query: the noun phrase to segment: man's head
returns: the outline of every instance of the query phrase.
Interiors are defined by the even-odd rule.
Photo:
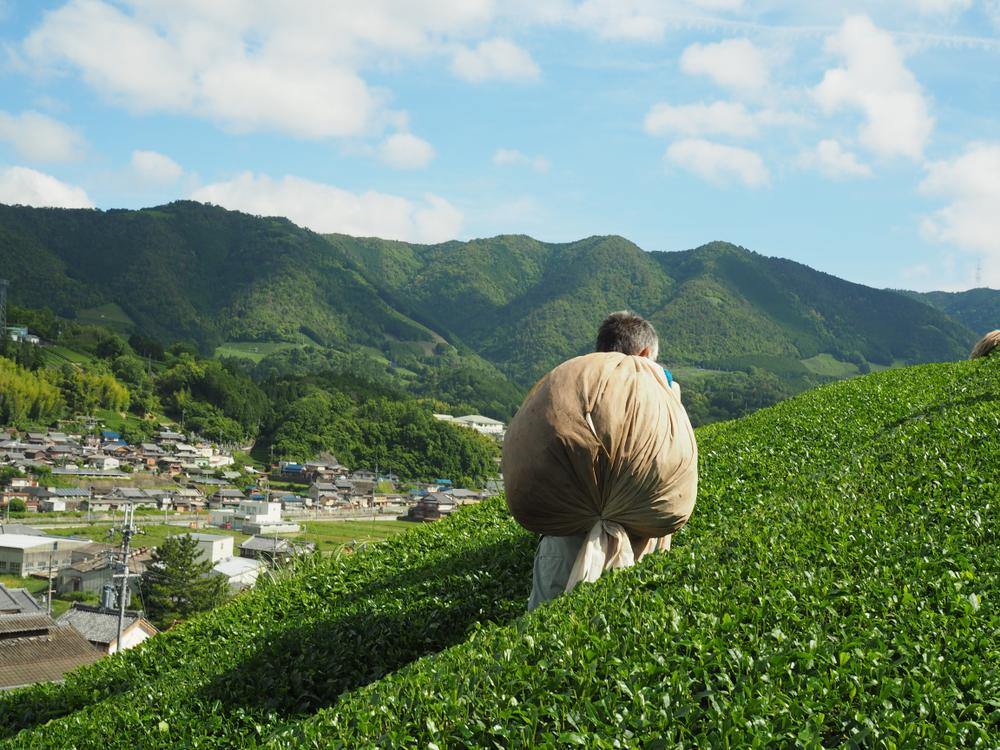
[[[653,325],[640,316],[627,311],[611,313],[602,323],[598,331],[595,352],[615,352],[646,357],[655,361],[658,356],[658,339]]]

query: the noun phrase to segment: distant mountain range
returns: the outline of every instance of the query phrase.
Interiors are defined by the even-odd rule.
[[[414,382],[457,368],[476,372],[470,388],[482,377],[493,380],[508,402],[555,363],[591,348],[596,326],[609,311],[630,308],[652,319],[661,337],[661,359],[696,378],[712,372],[760,368],[786,378],[843,376],[874,367],[963,358],[982,329],[995,325],[999,292],[978,289],[959,295],[902,293],[854,284],[791,261],[770,258],[721,241],[683,252],[647,252],[619,236],[592,237],[566,244],[545,243],[520,235],[429,245],[313,233],[282,218],[259,217],[187,201],[141,210],[71,210],[0,206],[0,276],[11,279],[11,301],[28,307],[48,306],[60,315],[154,336],[163,341],[192,340],[204,351],[244,355],[288,366],[317,364],[303,353],[308,346],[386,367]]]
[[[1000,290],[988,288],[977,288],[960,292],[946,292],[938,291],[922,293],[907,291],[903,293],[931,305],[947,314],[965,325],[979,336],[1000,327]]]

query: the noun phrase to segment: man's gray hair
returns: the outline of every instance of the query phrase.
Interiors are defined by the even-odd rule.
[[[653,360],[658,356],[658,338],[655,330],[651,323],[640,316],[628,311],[620,311],[611,314],[603,321],[598,331],[595,352],[619,352],[630,355],[637,355],[645,349],[649,347]]]

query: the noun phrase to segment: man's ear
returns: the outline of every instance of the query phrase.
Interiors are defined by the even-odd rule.
[[[640,351],[637,356],[646,358],[650,358],[652,351],[651,347],[647,346]]]

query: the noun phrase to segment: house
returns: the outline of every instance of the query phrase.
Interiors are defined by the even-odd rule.
[[[285,562],[297,556],[310,553],[316,549],[313,543],[298,542],[282,538],[274,537],[253,536],[240,545],[240,557],[267,561],[272,563],[277,562]]]
[[[115,457],[102,454],[98,454],[90,457],[89,462],[90,465],[95,468],[102,471],[111,471],[120,468],[121,460]]]
[[[0,583],[0,617],[7,615],[29,613],[40,613],[42,610],[41,606],[31,595],[26,588],[9,588]]]
[[[158,504],[158,499],[156,494],[147,491],[140,488],[128,487],[117,487],[108,498],[116,505],[131,504],[135,507],[143,507],[156,508]]]
[[[421,498],[409,510],[405,516],[401,516],[399,520],[418,521],[435,521],[445,517],[456,510],[457,502],[447,494],[441,493],[433,493]]]
[[[91,497],[90,499],[82,501],[80,505],[80,509],[94,512],[106,512],[110,510],[112,503],[107,497]]]
[[[54,497],[38,501],[38,512],[61,512],[67,510],[66,502],[64,500]]]
[[[281,503],[267,500],[243,499],[235,509],[226,508],[216,509],[210,512],[210,523],[221,528],[240,530],[248,534],[283,533],[300,531],[299,525],[283,521],[281,514]]]
[[[50,568],[53,572],[70,565],[72,561],[72,550],[87,544],[89,542],[62,537],[9,534],[2,534],[0,538],[0,574],[25,577],[32,574],[47,575]]]
[[[315,482],[309,487],[308,494],[314,504],[323,505],[329,505],[339,500],[342,491],[336,483],[328,482]],[[351,485],[347,481],[348,491]]]
[[[100,594],[106,584],[113,582],[114,566],[108,557],[98,556],[87,560],[78,561],[60,569],[56,577],[56,590],[59,595],[70,592],[87,592]],[[150,550],[139,548],[130,552],[129,563],[130,575],[136,578],[130,578],[130,592],[135,592],[137,585],[137,579],[146,569],[152,558]]]
[[[198,556],[199,561],[206,561],[214,564],[233,557],[234,551],[234,540],[232,536],[221,534],[193,533],[187,535],[197,542],[199,551]]]
[[[455,499],[458,504],[463,505],[477,502],[481,500],[482,498],[481,494],[475,491],[466,489],[453,489],[445,493]]]
[[[228,488],[224,488],[218,490],[209,497],[209,507],[216,508],[227,506],[237,506],[246,498],[243,492],[237,489]]]
[[[120,548],[116,545],[97,542],[92,542],[72,550],[71,555],[72,563],[76,563],[96,559],[108,559]]]
[[[261,572],[266,569],[266,563],[260,559],[243,557],[229,557],[217,563],[213,568],[212,573],[216,575],[221,575],[226,579],[231,591],[239,591],[246,588],[252,588],[256,583]]]
[[[119,612],[114,609],[74,602],[70,609],[57,619],[56,624],[73,627],[91,644],[104,653],[109,654],[132,648],[159,632],[149,621],[144,618],[141,611],[126,609],[119,648],[118,629]]]
[[[173,493],[173,501],[174,509],[183,512],[203,510],[206,504],[202,493],[193,488],[180,488]]]
[[[0,690],[22,687],[41,682],[58,681],[68,672],[78,667],[98,661],[104,654],[89,642],[74,628],[68,625],[58,625],[44,613],[39,611],[0,615]]]

